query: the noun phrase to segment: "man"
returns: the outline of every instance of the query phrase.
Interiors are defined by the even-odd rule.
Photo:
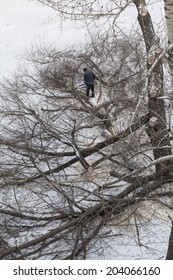
[[[96,76],[92,71],[88,70],[86,69],[88,68],[85,68],[83,69],[84,73],[84,81],[86,85],[86,95],[89,97],[90,90],[92,92],[92,96],[90,97],[95,97],[94,90],[94,80],[98,78]]]

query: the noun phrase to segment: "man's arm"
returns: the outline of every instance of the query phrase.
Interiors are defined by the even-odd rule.
[[[92,72],[94,81],[95,79],[98,80],[98,79],[95,74],[95,73]]]

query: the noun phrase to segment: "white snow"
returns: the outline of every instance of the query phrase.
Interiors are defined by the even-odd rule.
[[[65,48],[70,45],[79,44],[82,40],[84,43],[87,39],[87,30],[78,22],[76,23],[69,21],[61,23],[61,19],[57,15],[55,11],[42,5],[35,1],[21,0],[1,0],[0,5],[0,32],[1,36],[0,53],[0,77],[6,75],[15,70],[16,65],[20,60],[26,49],[29,49],[33,45],[40,42],[44,44],[53,44],[57,47],[61,48]],[[133,30],[137,25],[137,14],[135,6],[133,4],[123,12],[118,20],[118,28],[123,30],[124,32],[130,30],[133,25]],[[162,30],[158,28],[158,24],[161,20],[164,12],[163,7],[163,1],[158,1],[157,5],[149,5],[149,10],[154,20],[156,29],[163,34],[164,26],[162,23]]]
[[[0,5],[0,32],[1,36],[0,53],[0,77],[1,77],[15,70],[16,65],[23,55],[26,49],[28,49],[36,43],[48,44],[52,44],[60,48],[65,48],[70,45],[77,44],[85,39],[86,30],[83,28],[79,30],[80,25],[70,22],[69,21],[62,25],[61,23],[61,19],[57,17],[55,11],[36,2],[30,2],[27,0],[1,0]]]

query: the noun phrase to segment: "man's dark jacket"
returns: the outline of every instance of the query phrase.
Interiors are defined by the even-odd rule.
[[[94,80],[96,79],[96,76],[92,71],[88,70],[84,72],[84,82],[87,84],[94,84]]]

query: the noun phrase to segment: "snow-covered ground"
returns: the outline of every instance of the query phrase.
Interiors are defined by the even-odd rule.
[[[61,21],[53,10],[40,4],[36,2],[31,2],[27,0],[0,0],[0,32],[1,36],[0,53],[0,77],[6,75],[15,70],[16,65],[20,60],[26,49],[30,49],[31,45],[40,44],[52,44],[60,48],[66,48],[67,46],[75,44],[85,40],[86,29],[79,29],[79,24],[75,24],[71,22],[67,22],[61,26]]]
[[[60,48],[65,48],[68,46],[87,41],[87,31],[79,22],[75,23],[70,21],[61,24],[61,20],[57,15],[55,11],[42,5],[35,1],[21,0],[0,0],[0,32],[1,36],[0,53],[0,77],[5,76],[14,71],[18,62],[19,62],[26,49],[29,49],[33,45],[41,43],[44,44],[52,44]],[[137,14],[136,9],[133,4],[132,6],[123,12],[118,20],[118,28],[128,31],[135,23],[137,19]],[[150,5],[149,9],[154,20],[156,28],[158,29],[158,24],[164,16],[163,1],[158,1],[157,5]],[[158,31],[163,33],[164,29],[164,25],[162,24]]]

